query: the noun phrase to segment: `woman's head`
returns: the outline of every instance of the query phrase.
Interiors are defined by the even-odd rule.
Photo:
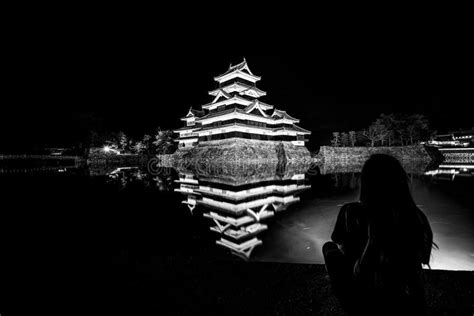
[[[383,154],[375,154],[370,157],[363,167],[361,181],[361,191],[360,200],[369,210],[369,220],[374,230],[379,232],[378,237],[382,239],[384,243],[400,246],[404,244],[409,244],[421,263],[428,264],[432,246],[433,246],[433,237],[431,229],[425,216],[417,207],[412,197],[409,186],[407,174],[398,160],[391,156]]]
[[[361,192],[360,199],[364,204],[371,205],[389,205],[393,206],[397,205],[410,206],[415,206],[409,188],[407,175],[405,171],[398,160],[391,156],[383,154],[375,154],[370,157],[363,167],[361,181]]]

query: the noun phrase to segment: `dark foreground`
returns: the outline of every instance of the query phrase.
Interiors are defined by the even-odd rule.
[[[331,295],[328,279],[323,265],[305,265],[270,263],[250,263],[230,261],[215,261],[173,257],[156,257],[149,262],[136,265],[136,271],[127,271],[136,277],[127,278],[124,274],[130,266],[126,254],[115,259],[115,283],[113,287],[117,294],[109,303],[112,309],[131,314],[168,314],[173,315],[196,314],[283,315],[344,315],[335,297]],[[474,272],[427,271],[427,293],[431,315],[472,315],[474,303]]]
[[[309,265],[274,263],[253,263],[225,259],[215,260],[203,255],[190,256],[170,255],[143,257],[122,251],[101,261],[86,259],[72,262],[66,256],[46,259],[41,257],[20,255],[9,260],[15,265],[2,267],[0,315],[194,315],[344,315],[336,298],[332,295],[324,265]],[[426,271],[428,304],[432,315],[474,315],[474,272],[455,272],[434,270]]]

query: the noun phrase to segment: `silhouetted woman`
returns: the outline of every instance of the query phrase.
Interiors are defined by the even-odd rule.
[[[426,313],[422,272],[422,265],[429,265],[431,250],[434,245],[432,231],[425,215],[416,205],[411,195],[406,172],[396,159],[387,155],[377,154],[370,157],[362,169],[360,202],[347,204],[341,208],[332,236],[332,242],[325,243],[323,250],[327,270],[331,280],[332,289],[346,310],[351,314],[402,315],[409,314],[418,315]]]

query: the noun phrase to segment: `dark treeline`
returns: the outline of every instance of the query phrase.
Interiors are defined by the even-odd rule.
[[[365,129],[359,131],[337,132],[333,132],[333,137],[330,144],[335,147],[371,146],[371,147],[380,146],[400,146],[415,145],[430,138],[437,133],[430,128],[429,121],[423,114],[381,114],[370,126]]]
[[[162,130],[159,126],[152,134],[146,134],[140,138],[127,136],[124,132],[104,132],[100,133],[96,131],[91,131],[90,133],[89,148],[106,147],[110,149],[118,151],[122,153],[137,154],[166,154],[173,153],[177,148],[177,143],[175,142],[175,138],[172,131],[168,130]]]

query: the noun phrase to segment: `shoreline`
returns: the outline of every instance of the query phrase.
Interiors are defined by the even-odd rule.
[[[295,148],[285,148],[280,152],[275,152],[275,147],[258,148],[259,152],[252,151],[244,154],[241,150],[245,148],[252,148],[252,144],[242,142],[234,149],[228,143],[209,146],[205,146],[186,150],[180,149],[172,154],[125,154],[121,155],[103,154],[92,154],[87,157],[75,156],[63,156],[20,154],[0,154],[0,161],[33,161],[37,162],[46,161],[68,161],[77,164],[98,165],[102,164],[139,163],[145,163],[154,158],[158,158],[168,164],[178,162],[199,163],[225,162],[232,163],[246,161],[257,161],[301,163],[315,162],[320,163],[328,162],[352,164],[367,160],[371,154],[380,153],[390,154],[400,160],[411,161],[433,161],[440,157],[433,154],[432,150],[422,145],[385,147],[339,147],[321,146],[318,152],[309,152],[307,157],[302,153],[290,152]]]

